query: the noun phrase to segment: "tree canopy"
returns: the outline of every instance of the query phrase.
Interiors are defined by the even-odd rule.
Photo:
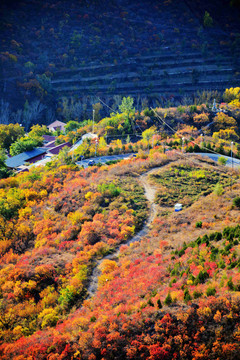
[[[0,127],[0,148],[2,148],[8,150],[9,150],[10,147],[12,143],[13,143],[18,139],[24,135],[24,128],[22,127],[18,124],[13,124],[5,125],[1,124]]]

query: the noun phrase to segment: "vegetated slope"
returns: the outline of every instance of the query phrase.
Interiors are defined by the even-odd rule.
[[[10,342],[22,336],[29,336],[38,330],[53,326],[59,321],[63,320],[74,308],[79,307],[86,296],[89,279],[96,260],[114,251],[116,247],[134,235],[142,226],[147,216],[147,206],[143,188],[138,182],[136,175],[154,166],[163,164],[172,160],[171,155],[168,159],[160,153],[149,161],[139,160],[132,165],[130,160],[126,161],[119,165],[106,166],[80,170],[74,165],[65,165],[60,162],[51,164],[42,169],[37,168],[19,176],[1,181],[0,218],[0,245],[1,257],[0,262],[1,282],[0,317],[1,339]]]
[[[161,206],[171,208],[179,201],[184,206],[189,206],[195,202],[200,196],[205,196],[212,192],[214,188],[219,182],[221,178],[222,185],[230,185],[230,179],[228,175],[223,174],[219,175],[217,171],[215,173],[212,169],[204,168],[199,169],[194,166],[194,159],[192,163],[184,163],[174,167],[170,166],[162,172],[156,173],[151,175],[151,178],[154,184],[158,185],[159,188],[156,197],[156,202],[160,204]]]
[[[172,95],[181,95],[201,89],[222,89],[236,84],[239,79],[238,69],[238,42],[237,33],[239,28],[237,8],[230,7],[229,2],[224,0],[219,3],[201,1],[192,3],[188,1],[167,1],[161,2],[153,1],[129,2],[125,0],[97,2],[57,1],[52,0],[44,4],[40,1],[15,3],[3,2],[2,11],[2,89],[4,97],[17,98],[20,94],[29,96],[33,94],[49,102],[52,96],[56,98],[77,96],[81,98],[84,104],[97,94],[112,99],[114,95],[130,94],[136,97],[153,96],[154,102],[161,100],[161,96]],[[213,20],[209,25],[204,22],[204,14],[208,9]]]
[[[149,214],[148,218],[143,227],[137,234],[127,240],[126,244],[128,245],[137,242],[141,241],[143,237],[144,237],[149,233],[151,225],[153,221],[157,214],[157,207],[154,201],[155,195],[155,191],[154,187],[150,185],[149,181],[147,179],[148,175],[155,171],[155,167],[147,172],[143,173],[139,178],[139,183],[144,186],[145,195],[149,203]],[[119,257],[120,251],[120,245],[114,252],[106,256],[97,262],[89,280],[89,286],[87,290],[90,297],[94,296],[98,288],[99,284],[99,277],[101,274],[101,268],[105,268],[106,260],[110,260],[108,264],[113,264],[111,260],[114,260]],[[107,281],[109,279],[104,279]]]
[[[237,359],[239,352],[239,224],[239,209],[233,206],[232,199],[239,194],[239,183],[235,183],[232,190],[224,186],[222,169],[215,166],[212,171],[218,174],[223,193],[218,191],[202,197],[180,213],[160,214],[155,220],[151,232],[139,243],[121,247],[118,261],[108,260],[102,262],[102,274],[99,279],[99,289],[95,297],[85,300],[81,308],[73,310],[69,317],[52,325],[46,322],[53,318],[51,306],[46,305],[44,331],[40,331],[29,337],[22,337],[15,342],[3,344],[0,348],[2,359],[34,357],[38,359],[74,358],[79,359],[172,359]],[[137,172],[148,166],[149,160],[137,160],[136,163],[129,162],[127,167],[117,168],[121,174],[132,171]],[[193,174],[197,179],[196,168],[202,167],[200,163],[190,165]],[[14,331],[16,339],[20,337],[23,329],[16,327]],[[177,169],[184,164],[184,162],[171,163],[171,167]],[[202,171],[211,171],[211,166],[203,162]],[[186,178],[184,173],[176,172],[176,176]],[[156,152],[151,161],[153,166],[153,159],[159,156]]]

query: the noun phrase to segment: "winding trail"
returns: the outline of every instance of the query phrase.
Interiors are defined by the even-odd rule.
[[[120,247],[124,244],[128,245],[132,243],[141,241],[142,238],[147,235],[150,230],[150,226],[154,219],[157,213],[157,204],[154,203],[156,189],[149,183],[148,179],[148,175],[160,169],[163,166],[159,166],[152,169],[146,172],[139,177],[139,181],[143,186],[145,190],[145,195],[150,205],[150,212],[147,221],[142,229],[135,236],[131,238],[126,242],[121,244],[116,248],[114,252],[97,261],[92,273],[89,279],[89,284],[87,288],[88,298],[90,298],[96,293],[98,286],[98,279],[101,274],[100,266],[102,262],[106,259],[113,260],[117,260],[119,255],[119,251]],[[199,153],[198,155],[207,156],[211,158],[216,161],[220,155],[211,154],[207,153]],[[240,167],[240,160],[236,161],[235,158],[235,163]],[[232,159],[228,157],[228,161],[230,159],[232,162]]]
[[[101,274],[100,266],[103,261],[107,259],[112,260],[116,260],[119,254],[119,250],[122,245],[129,245],[130,243],[139,242],[150,230],[150,226],[154,219],[157,213],[157,206],[154,202],[155,194],[156,190],[148,181],[148,175],[154,172],[159,169],[159,166],[148,171],[140,176],[139,179],[140,182],[143,186],[145,191],[145,195],[150,205],[150,212],[147,221],[142,229],[135,236],[131,238],[126,242],[121,244],[116,248],[114,252],[97,261],[96,265],[89,279],[89,285],[87,289],[88,294],[88,298],[90,298],[96,293],[98,286],[98,279]]]

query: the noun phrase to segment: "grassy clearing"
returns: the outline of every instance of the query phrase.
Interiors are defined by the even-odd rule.
[[[230,178],[228,174],[221,173],[214,169],[204,167],[201,165],[190,165],[183,162],[178,162],[177,164],[173,164],[167,168],[164,169],[164,171],[160,171],[156,174],[151,174],[150,178],[157,187],[156,202],[163,207],[172,207],[175,203],[179,202],[186,206],[192,205],[201,196],[205,196],[213,192],[217,185],[220,184],[223,188],[230,185]]]

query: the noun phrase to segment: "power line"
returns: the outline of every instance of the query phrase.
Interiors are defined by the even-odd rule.
[[[151,108],[157,117],[157,118],[161,120],[163,124],[164,124],[176,134],[177,132],[176,130],[172,128],[169,124],[160,117],[155,110],[151,107]],[[118,113],[114,110],[98,97],[99,101],[115,113],[117,114]],[[220,154],[216,152],[203,146],[202,149],[204,149],[214,154],[218,155]],[[126,137],[129,135],[137,136],[142,137],[142,135],[132,134],[124,134],[127,135]],[[195,141],[191,140],[191,142],[199,146]],[[186,157],[187,157],[187,155],[183,153],[178,153],[181,154]],[[218,170],[225,173],[227,173],[222,170]],[[113,137],[120,137],[118,136],[110,136]],[[233,161],[233,163],[237,164],[238,163]],[[195,162],[192,159],[190,160],[193,162]],[[139,125],[140,130],[142,131],[142,130]],[[123,137],[125,136],[120,136]],[[197,164],[199,165],[198,162]]]
[[[177,131],[176,131],[160,117],[153,108],[151,108],[159,119],[166,125],[175,133],[177,133]],[[182,152],[176,152],[180,155],[186,158],[196,164],[198,165],[200,164],[190,158],[188,157],[190,156]],[[227,177],[232,179],[232,177],[227,175],[227,170],[225,171],[220,169],[216,169],[218,170],[216,171],[223,172]],[[211,152],[217,155],[219,155],[220,154],[216,152],[205,147],[201,147],[204,149],[208,150],[208,152]],[[196,142],[192,141],[194,144],[199,145]],[[208,164],[211,166],[214,166],[210,164]],[[237,165],[237,162],[236,163]]]
[[[175,133],[177,132],[168,124],[157,114],[155,110],[151,107],[151,110],[153,110],[157,117],[158,118],[166,125]]]
[[[98,98],[100,102],[111,110],[116,114],[118,114],[116,111],[109,106],[103,101],[98,97]],[[139,124],[137,124],[135,125],[139,127],[137,128],[139,128],[142,133],[143,131]],[[133,131],[134,129],[135,126],[134,127],[132,123]],[[136,132],[136,129],[135,130]]]
[[[105,135],[108,137],[118,137],[116,138],[121,137],[123,138],[129,136],[134,136],[141,137],[143,136],[138,134],[132,133],[128,134],[120,135]]]
[[[104,105],[114,112],[116,115],[117,113],[117,112],[109,106],[103,101],[98,97],[99,101]]]
[[[157,117],[158,118],[166,125],[175,133],[177,133],[177,131],[175,130],[161,118],[153,108],[150,109],[153,110]],[[211,149],[209,149],[206,147],[202,146],[202,149],[208,150],[207,151],[217,155],[219,155],[219,153]],[[199,146],[200,145],[193,140],[191,140],[187,139],[187,140],[192,142],[194,144]]]

